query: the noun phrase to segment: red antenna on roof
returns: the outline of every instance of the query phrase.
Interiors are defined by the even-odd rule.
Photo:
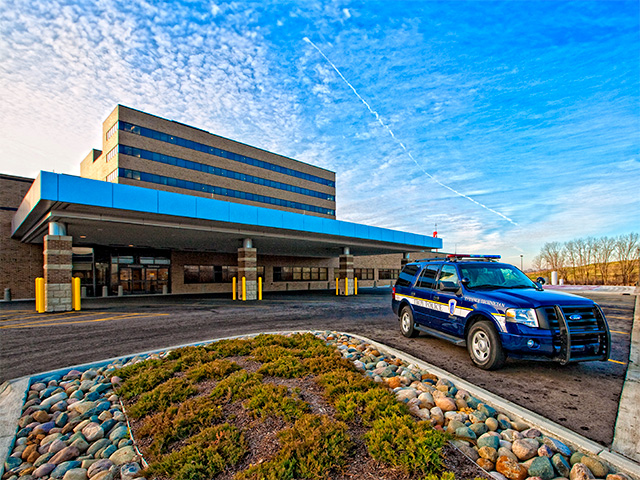
[[[435,227],[433,234],[433,237],[436,238],[437,238],[437,224],[436,222]]]

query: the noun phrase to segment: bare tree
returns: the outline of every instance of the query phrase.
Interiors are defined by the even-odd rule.
[[[598,239],[595,252],[595,261],[602,277],[603,284],[608,284],[608,272],[610,264],[610,261],[615,250],[616,244],[616,239],[605,236]]]
[[[532,260],[531,264],[532,268],[533,271],[537,272],[541,272],[546,269],[545,268],[544,261],[540,255],[536,255]]]
[[[640,235],[637,233],[630,233],[628,234],[621,235],[615,239],[615,245],[616,255],[619,262],[622,279],[624,285],[631,285],[631,279],[637,259]]]
[[[586,239],[581,238],[574,240],[575,244],[577,259],[577,263],[579,267],[580,275],[580,283],[587,284],[588,280],[588,272],[589,252],[589,248],[587,244]]]
[[[571,268],[572,273],[573,277],[573,284],[578,284],[577,279],[576,268],[578,264],[578,256],[576,242],[573,240],[566,242],[564,248],[565,252],[565,256],[567,263]]]
[[[549,268],[553,271],[558,271],[562,269],[565,263],[563,248],[562,243],[558,242],[547,242],[542,248],[540,255]]]

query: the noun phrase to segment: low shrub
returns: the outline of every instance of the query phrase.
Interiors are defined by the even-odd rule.
[[[359,391],[346,393],[337,397],[335,401],[335,405],[337,417],[345,421],[354,421],[357,416],[361,418],[364,424],[369,426],[378,419],[388,417],[407,416],[409,412],[405,404],[398,402],[393,394],[386,389],[375,384],[367,391]]]
[[[237,356],[246,356],[251,353],[254,347],[253,339],[231,339],[227,340],[223,340],[212,343],[203,348],[217,356],[217,358],[221,358]]]
[[[294,426],[281,431],[278,436],[282,448],[273,459],[251,467],[235,476],[236,480],[288,480],[302,478],[314,480],[328,478],[331,472],[335,471],[344,465],[351,449],[351,443],[347,433],[347,426],[342,422],[336,422],[324,416],[307,414],[295,422]]]
[[[247,443],[241,432],[236,428],[226,423],[208,428],[189,440],[186,446],[161,458],[158,462],[151,463],[143,473],[148,479],[157,476],[165,476],[177,480],[198,480],[212,477],[225,470],[228,466],[237,464],[245,455],[247,451]]]
[[[448,440],[448,436],[442,432],[434,429],[426,422],[417,422],[408,415],[400,416],[395,416],[388,417],[381,417],[374,421],[370,430],[365,434],[368,450],[373,458],[383,463],[400,468],[406,472],[412,474],[417,473],[423,475],[438,474],[442,468],[442,448]]]
[[[170,406],[175,403],[183,401],[197,392],[197,388],[192,385],[187,378],[172,378],[156,387],[152,391],[142,394],[136,403],[132,405],[128,412],[132,418],[140,418],[147,414],[165,410]]]
[[[270,376],[285,378],[297,378],[307,374],[307,370],[301,361],[295,357],[283,356],[264,364],[259,368],[258,373]]]
[[[361,374],[355,371],[339,370],[334,370],[319,376],[317,380],[320,385],[324,388],[325,392],[329,397],[334,399],[340,395],[351,392],[360,391],[367,391],[375,385],[374,382],[366,378]]]
[[[292,421],[300,417],[309,410],[309,405],[304,401],[289,393],[287,387],[281,385],[263,384],[253,388],[250,396],[243,406],[251,412],[253,416],[262,418],[270,416],[274,416],[282,418],[287,421]]]
[[[126,400],[134,397],[150,390],[172,377],[180,368],[175,362],[164,362],[160,360],[153,360],[151,361],[141,362],[124,368],[119,371],[118,375],[125,380],[119,388],[118,392],[121,397]]]
[[[239,399],[244,399],[249,397],[253,388],[261,385],[263,375],[255,373],[249,373],[244,369],[235,372],[220,381],[211,392],[210,397],[218,403],[227,403]]]
[[[210,426],[223,418],[222,409],[210,397],[197,397],[188,399],[178,406],[174,404],[165,411],[146,417],[137,433],[142,437],[152,437],[148,452],[149,458],[156,458],[160,455],[165,453],[171,443],[184,439]]]
[[[196,365],[186,371],[186,376],[193,382],[198,383],[205,379],[218,380],[225,378],[230,374],[241,369],[241,367],[235,363],[224,359],[219,359]]]

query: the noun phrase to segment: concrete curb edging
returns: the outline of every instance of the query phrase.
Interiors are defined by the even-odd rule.
[[[454,383],[456,387],[464,389],[493,407],[538,429],[544,433],[555,437],[574,449],[598,457],[617,471],[624,473],[636,480],[640,480],[640,464],[626,457],[608,450],[599,444],[565,428],[527,409],[523,408],[442,369],[394,348],[357,334],[335,331],[339,335],[346,335],[370,344],[378,349]],[[23,404],[31,384],[40,379],[53,375],[63,375],[74,369],[98,368],[120,360],[129,360],[137,357],[185,347],[203,345],[223,340],[250,338],[263,334],[281,335],[299,333],[315,333],[320,331],[302,330],[300,331],[282,331],[257,333],[218,338],[147,351],[50,371],[7,381],[0,386],[0,477],[4,472],[4,462],[12,449]]]
[[[638,404],[640,398],[640,296],[636,296],[634,318],[632,327],[629,359],[626,376],[620,400],[612,448],[616,451],[639,462],[640,460],[640,408]]]

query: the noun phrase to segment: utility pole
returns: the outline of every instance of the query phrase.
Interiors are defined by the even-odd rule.
[[[521,262],[521,269],[523,272],[523,254],[520,254]]]

